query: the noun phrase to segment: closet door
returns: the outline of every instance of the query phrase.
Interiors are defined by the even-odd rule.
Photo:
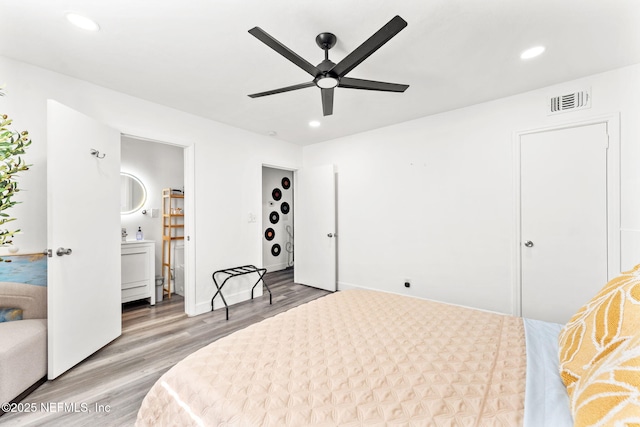
[[[607,155],[608,139],[606,123],[588,125],[524,135],[520,138],[521,192],[521,304],[522,316],[554,322],[564,323],[607,282]]]
[[[120,133],[76,111],[50,100],[47,105],[47,202],[48,217],[47,224],[48,246],[51,251],[48,266],[48,378],[54,379],[117,337],[121,334],[120,197]],[[99,150],[99,155],[92,155],[92,149]]]

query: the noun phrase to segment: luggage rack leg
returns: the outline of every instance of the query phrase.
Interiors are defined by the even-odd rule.
[[[272,304],[272,294],[270,290],[270,289],[266,283],[263,278],[266,272],[266,269],[262,268],[264,269],[257,269],[257,271],[260,276],[252,288],[251,293],[251,299],[255,298],[254,297],[254,290],[257,285],[262,281],[262,282],[267,289],[269,293],[270,303],[271,306]]]
[[[225,306],[226,312],[226,320],[229,320],[229,307],[222,293],[221,292],[222,288],[228,279],[234,276],[229,276],[224,280],[220,286],[219,287],[216,280],[214,276],[214,283],[217,288],[217,290],[211,300],[211,311],[215,310],[214,309],[214,301],[215,297],[219,294]]]

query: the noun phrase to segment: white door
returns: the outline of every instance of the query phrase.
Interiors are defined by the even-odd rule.
[[[54,379],[120,335],[121,331],[120,217],[119,208],[120,135],[117,131],[50,99],[47,105],[47,179],[48,247],[53,251],[48,263],[48,378]],[[92,149],[99,150],[99,157],[90,153]],[[61,255],[56,254],[59,248]]]
[[[331,291],[336,291],[336,218],[335,195],[335,178],[333,165],[318,166],[295,171],[294,182],[294,205],[295,255],[294,282]]]
[[[521,304],[522,316],[565,324],[573,314],[607,283],[607,158],[608,136],[605,122],[583,126],[524,135],[520,138],[521,189]]]

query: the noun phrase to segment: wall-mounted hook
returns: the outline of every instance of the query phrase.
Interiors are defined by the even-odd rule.
[[[97,150],[92,148],[91,150],[90,148],[90,153],[93,157],[94,156],[99,159],[102,159],[106,157],[106,154],[104,154],[100,155],[100,152]]]

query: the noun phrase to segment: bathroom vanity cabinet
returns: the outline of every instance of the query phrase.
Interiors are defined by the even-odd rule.
[[[155,285],[155,241],[142,240],[140,241],[130,241],[122,242],[121,247],[121,279],[122,303],[148,298],[151,305],[155,305],[156,300]]]

